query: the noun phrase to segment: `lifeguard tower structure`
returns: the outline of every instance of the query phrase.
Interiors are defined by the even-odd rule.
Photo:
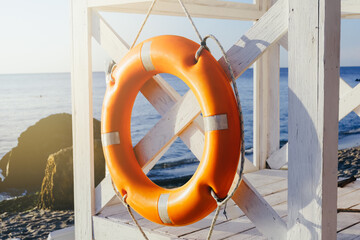
[[[244,178],[227,209],[228,217],[220,216],[216,224],[212,239],[324,239],[351,239],[360,238],[360,213],[353,213],[360,208],[360,182],[356,181],[343,188],[337,188],[337,177],[338,121],[354,110],[360,117],[360,84],[353,89],[339,78],[340,30],[341,18],[360,18],[360,0],[257,0],[252,4],[229,1],[211,0],[183,0],[192,17],[253,21],[256,23],[226,52],[237,78],[254,63],[254,162],[246,161]],[[48,238],[57,239],[74,236],[78,239],[142,239],[141,235],[124,208],[117,199],[108,176],[98,186],[94,186],[92,88],[91,42],[93,37],[116,63],[128,52],[129,46],[101,16],[100,12],[105,11],[124,13],[146,13],[153,0],[72,0],[72,83],[75,203],[75,229],[64,230]],[[200,159],[203,150],[204,136],[203,126],[199,107],[196,103],[184,105],[185,99],[160,77],[155,77],[140,90],[165,120],[179,118],[173,124],[150,137],[152,148],[136,149],[142,153],[142,161],[152,162],[146,166],[153,166],[170,145],[176,137],[180,137],[193,153]],[[184,227],[168,227],[154,224],[136,214],[137,219],[150,239],[205,239],[212,218],[211,214],[200,222]],[[288,50],[289,57],[288,144],[279,149],[279,46]],[[185,16],[177,0],[158,0],[151,14],[174,16]],[[351,210],[337,213],[338,208]],[[288,170],[277,170],[284,166],[288,165]],[[224,59],[218,59],[222,65]],[[271,169],[266,169],[266,162]]]

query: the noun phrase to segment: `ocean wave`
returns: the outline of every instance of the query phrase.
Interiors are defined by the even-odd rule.
[[[245,149],[245,155],[253,154],[253,148],[251,147],[247,149]]]
[[[199,161],[195,158],[191,158],[189,159],[185,159],[177,161],[171,161],[156,164],[152,169],[153,170],[165,169],[169,169],[178,168],[176,167],[187,165],[196,163],[197,165]]]
[[[0,174],[1,182],[3,182],[5,178],[2,174],[2,169],[0,169]]]
[[[341,135],[345,135],[356,134],[360,133],[360,128],[356,128],[358,129],[352,129],[347,131],[343,131],[339,132],[339,136],[341,133]]]
[[[0,195],[0,202],[5,200],[9,200],[14,199],[18,197],[25,196],[27,193],[26,189],[23,193],[22,191],[22,193],[15,189],[14,190],[13,192],[1,192]]]

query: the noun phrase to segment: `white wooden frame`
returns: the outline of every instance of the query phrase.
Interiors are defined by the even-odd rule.
[[[295,156],[298,150],[303,148],[309,150],[308,156],[317,160],[313,167],[322,166],[319,174],[315,174],[319,182],[311,182],[314,186],[314,191],[307,196],[323,203],[302,212],[304,219],[310,219],[309,223],[299,222],[308,227],[313,223],[317,224],[316,232],[322,240],[334,238],[332,226],[337,222],[332,210],[326,221],[313,218],[315,212],[325,220],[325,210],[331,210],[334,204],[334,175],[329,172],[333,171],[334,163],[328,160],[329,166],[324,166],[324,159],[334,159],[334,151],[324,151],[334,146],[336,131],[332,131],[328,137],[323,130],[333,125],[338,116],[326,110],[331,103],[336,109],[339,103],[334,101],[327,103],[330,94],[338,92],[339,86],[333,81],[326,83],[323,79],[333,73],[338,74],[333,68],[329,71],[326,64],[321,64],[320,58],[325,56],[331,67],[336,65],[337,55],[331,55],[330,47],[338,50],[337,26],[340,20],[329,13],[340,13],[340,7],[328,1],[320,0],[316,8],[305,11],[299,5],[304,1],[292,0],[290,9],[286,0],[279,0],[275,3],[269,0],[260,0],[253,4],[249,4],[212,0],[183,0],[193,17],[202,17],[257,21],[227,52],[237,78],[257,60],[262,56],[256,67],[255,88],[254,127],[255,131],[254,150],[255,166],[247,160],[245,170],[254,171],[265,167],[266,160],[287,158],[288,149],[291,162],[302,173],[306,168]],[[112,59],[118,62],[130,47],[97,12],[102,11],[110,11],[134,13],[145,13],[152,0],[81,0],[72,2],[72,43],[73,47],[72,82],[75,204],[75,239],[91,239],[98,234],[97,225],[105,224],[100,217],[95,217],[96,213],[116,202],[108,175],[95,189],[94,184],[93,155],[91,53],[91,36],[102,46]],[[311,96],[320,99],[318,112],[310,112],[310,119],[316,119],[315,134],[321,140],[318,148],[299,142],[298,136],[293,134],[299,127],[294,120],[290,121],[292,144],[279,149],[279,102],[277,93],[279,73],[279,44],[287,48],[288,12],[293,13],[293,8],[302,12],[303,16],[320,20],[316,23],[319,29],[315,39],[316,43],[315,47],[306,53],[319,63],[319,67],[311,68],[310,73],[319,72],[315,79],[319,84],[319,92],[311,92]],[[156,162],[168,148],[178,135],[199,159],[203,148],[203,125],[198,104],[183,104],[189,101],[195,102],[191,91],[182,97],[171,88],[164,80],[157,76],[147,83],[140,91],[163,117],[160,121],[134,148],[145,171],[149,171]],[[295,198],[295,186],[302,182],[309,183],[308,179],[301,179],[296,174],[289,176],[290,192],[289,219],[292,224],[289,233],[285,223],[249,182],[244,178],[233,199],[236,203],[263,234],[272,239],[292,238],[295,232],[298,239],[306,239],[307,233],[298,228],[295,211],[300,211],[303,203],[301,197]],[[159,0],[152,13],[162,15],[184,15],[176,0]],[[299,71],[294,71],[295,60],[289,62],[292,73],[292,89],[309,110],[314,107],[306,105],[302,90],[307,87],[297,83],[296,79],[302,75]],[[351,18],[360,16],[359,6],[356,0],[343,0],[342,17]],[[358,95],[358,87],[353,90],[342,83],[343,102],[339,106],[346,105]],[[175,126],[169,124],[166,119],[174,117],[174,112],[187,118]],[[295,48],[291,48],[301,30],[295,30],[289,35],[290,43],[290,54],[296,54]],[[166,139],[154,148],[148,148],[151,140],[159,134]],[[359,115],[360,105],[347,107],[340,116],[354,110]],[[296,15],[290,13],[290,30],[297,20]],[[332,35],[326,30],[331,22],[336,30]],[[303,127],[308,128],[314,124],[306,120]],[[308,28],[300,29],[309,36],[312,34]],[[304,140],[315,135],[302,134]],[[289,104],[295,107],[297,103],[293,98]],[[224,66],[224,59],[219,59],[219,63]],[[126,229],[128,234],[137,230]],[[300,58],[301,63],[305,62],[304,58]],[[283,160],[277,162],[279,166]],[[268,91],[273,86],[273,91]]]

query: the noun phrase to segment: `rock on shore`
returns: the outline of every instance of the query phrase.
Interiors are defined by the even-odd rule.
[[[72,118],[70,114],[64,114],[54,114],[42,119],[22,133],[18,139],[18,145],[6,154],[0,161],[0,167],[5,178],[4,182],[0,182],[0,192],[5,192],[11,189],[21,189],[29,191],[39,190],[44,176],[45,169],[49,155],[57,152],[62,149],[72,146]],[[100,139],[100,122],[94,118],[94,139]]]
[[[73,150],[71,146],[67,148],[63,149],[56,153],[50,155],[48,159],[40,194],[39,204],[39,208],[59,210],[69,209],[73,209],[74,196],[73,177]],[[94,155],[95,187],[105,176],[105,161],[100,140],[94,140]]]

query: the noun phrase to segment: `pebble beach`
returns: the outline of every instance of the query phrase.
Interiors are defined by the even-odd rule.
[[[19,212],[13,212],[11,213],[7,212],[0,214],[0,239],[47,239],[49,233],[55,230],[65,228],[74,225],[74,216],[73,211],[58,211],[42,210],[34,209],[29,211]]]

